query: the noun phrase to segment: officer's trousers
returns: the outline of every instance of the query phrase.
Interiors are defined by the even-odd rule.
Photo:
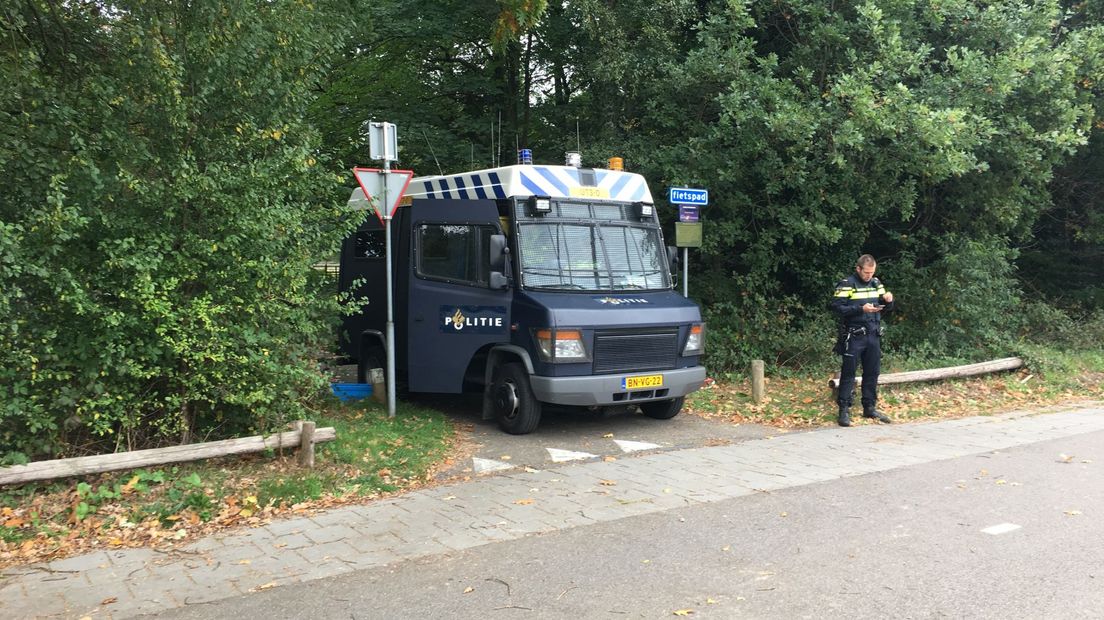
[[[861,401],[864,412],[874,408],[877,400],[877,384],[880,372],[880,337],[876,329],[868,329],[866,334],[861,336],[855,335],[849,339],[843,356],[837,404],[841,407],[848,407],[852,406],[855,379],[857,367],[861,362],[862,368]]]

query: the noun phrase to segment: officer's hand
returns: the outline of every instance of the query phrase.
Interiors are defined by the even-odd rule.
[[[871,303],[865,303],[862,307],[864,313],[875,313],[880,311],[880,309]]]
[[[884,303],[888,304],[893,302],[893,294],[889,292],[888,292],[883,295]]]

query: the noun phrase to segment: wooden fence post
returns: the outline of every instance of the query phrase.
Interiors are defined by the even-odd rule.
[[[295,423],[300,433],[300,445],[298,453],[298,464],[302,467],[313,468],[314,464],[314,442],[315,422],[311,421],[303,421]]]
[[[752,395],[753,402],[758,403],[762,402],[765,394],[764,360],[753,360],[751,363],[751,373]]]

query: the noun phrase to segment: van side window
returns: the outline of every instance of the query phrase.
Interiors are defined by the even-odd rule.
[[[475,285],[486,285],[489,278],[488,252],[490,236],[496,231],[493,226],[446,224],[421,224],[418,229],[417,262],[417,274],[423,277]]]
[[[385,258],[385,244],[384,231],[380,230],[372,231],[357,231],[355,238],[354,258],[381,259]]]

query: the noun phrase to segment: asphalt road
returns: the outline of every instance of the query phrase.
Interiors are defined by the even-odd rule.
[[[272,618],[658,618],[685,616],[697,618],[1104,618],[1104,433],[1097,432],[991,453],[919,465],[576,528],[373,569],[160,613],[161,618],[267,617]]]

